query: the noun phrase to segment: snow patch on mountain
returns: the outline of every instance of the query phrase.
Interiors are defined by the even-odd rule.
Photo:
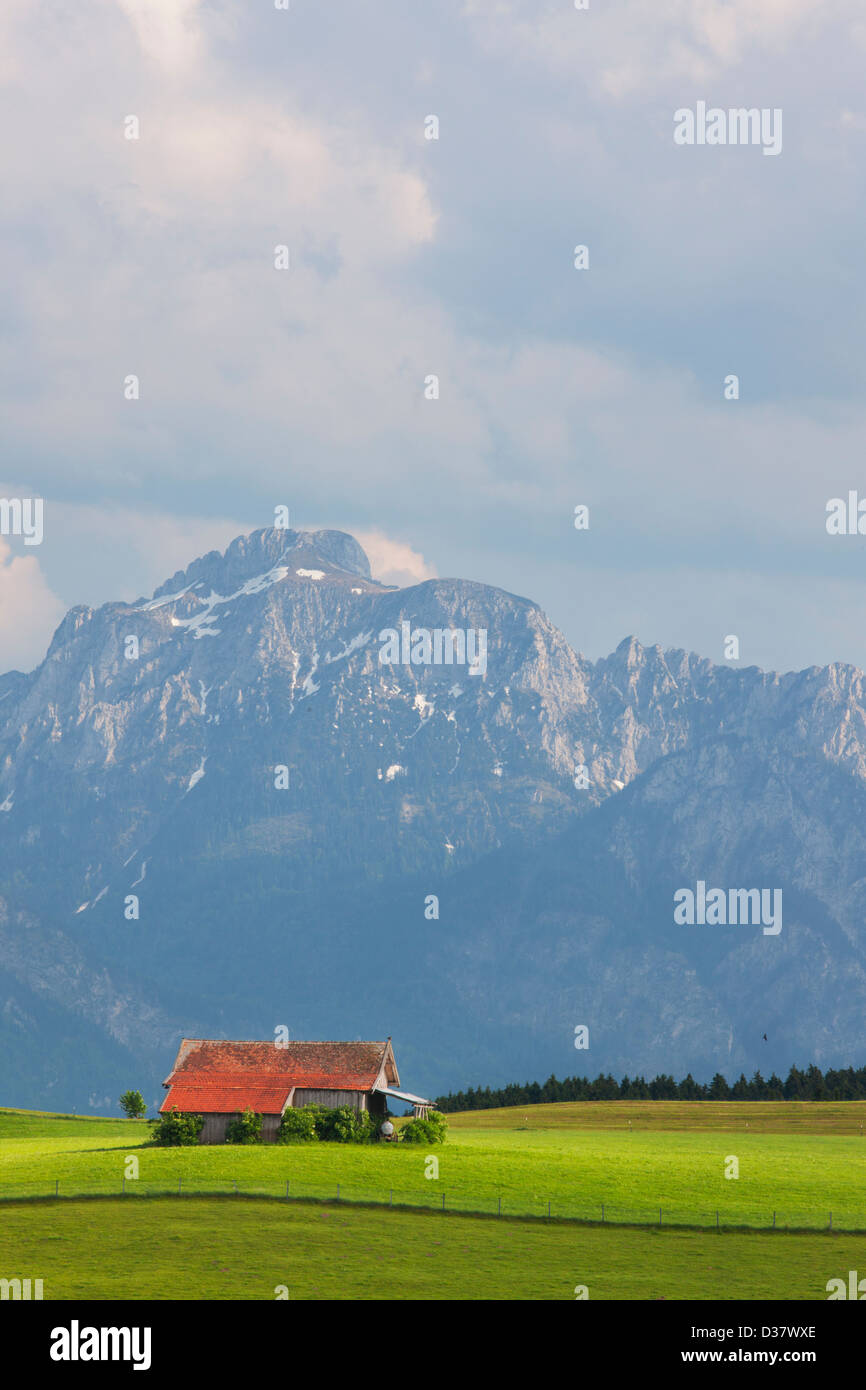
[[[311,669],[304,681],[302,685],[303,694],[298,698],[305,698],[316,693],[320,689],[320,685],[316,683],[313,678],[318,668],[319,660],[318,652],[314,652],[313,655]]]
[[[205,775],[205,765],[208,758],[203,755],[199,768],[194,771],[189,780],[187,791],[191,791],[202,779]]]
[[[342,651],[333,656],[326,654],[325,663],[330,664],[343,659],[369,642],[373,636],[373,631],[359,633],[351,639],[344,647]]]
[[[288,567],[278,565],[261,575],[248,580],[231,597],[240,597],[248,594],[259,593],[284,579],[289,573]]]
[[[194,587],[198,587],[198,585],[188,585],[183,589],[172,594],[149,600],[145,602],[135,606],[138,611],[153,611],[178,601]]]
[[[393,781],[397,776],[406,775],[407,770],[403,765],[397,764],[392,764],[385,770],[384,779],[387,783]],[[382,780],[383,775],[380,768],[377,773],[379,780]]]
[[[212,589],[207,597],[193,595],[204,605],[202,611],[185,618],[172,615],[171,626],[189,629],[196,640],[202,637],[220,635],[221,630],[213,625],[214,611],[238,599],[260,593],[285,579],[289,573],[288,566],[276,565],[269,570],[245,581],[239,588],[229,595],[223,595]],[[140,611],[154,611],[177,602],[203,583],[199,581],[194,585],[189,585],[178,592],[153,599],[137,606]],[[228,609],[223,616],[228,616]]]

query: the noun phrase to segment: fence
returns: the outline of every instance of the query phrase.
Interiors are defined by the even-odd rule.
[[[619,1204],[562,1196],[529,1198],[512,1193],[481,1196],[431,1182],[422,1189],[365,1189],[356,1184],[313,1185],[292,1178],[266,1181],[209,1180],[182,1176],[175,1179],[147,1180],[122,1178],[116,1181],[51,1180],[0,1182],[0,1202],[20,1200],[125,1197],[234,1197],[383,1207],[394,1209],[586,1224],[716,1230],[828,1231],[866,1234],[866,1217],[848,1210],[799,1212],[788,1209],[762,1212],[713,1209],[697,1210],[665,1205],[629,1209]]]

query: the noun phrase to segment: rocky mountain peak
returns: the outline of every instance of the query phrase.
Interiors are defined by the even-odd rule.
[[[282,564],[294,570],[322,571],[323,576],[353,576],[371,583],[371,573],[368,558],[359,543],[347,533],[331,530],[307,532],[280,528],[267,528],[236,538],[223,553],[213,551],[196,560],[184,570],[179,571],[154,591],[154,600],[199,584],[222,594],[232,593],[254,578]]]

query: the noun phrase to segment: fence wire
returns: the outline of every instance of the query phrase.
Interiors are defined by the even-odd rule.
[[[74,1181],[58,1179],[0,1182],[0,1201],[105,1197],[143,1198],[150,1197],[211,1197],[267,1198],[275,1201],[329,1203],[481,1216],[489,1216],[617,1226],[672,1227],[712,1230],[834,1231],[866,1234],[866,1216],[849,1210],[803,1212],[788,1209],[755,1213],[726,1209],[698,1209],[665,1204],[636,1207],[562,1195],[522,1199],[511,1192],[484,1197],[431,1182],[427,1188],[366,1188],[358,1184],[310,1184],[293,1178],[261,1180],[215,1180],[181,1176],[177,1178]]]

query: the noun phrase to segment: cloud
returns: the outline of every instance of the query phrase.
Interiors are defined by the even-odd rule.
[[[303,448],[306,434],[342,447],[368,438],[389,415],[411,428],[411,394],[428,368],[424,346],[408,353],[404,341],[430,342],[423,312],[407,311],[405,287],[393,281],[395,270],[433,240],[437,218],[417,153],[409,160],[394,139],[377,139],[345,105],[317,114],[284,80],[276,90],[222,67],[213,52],[212,12],[192,3],[122,1],[122,10],[106,5],[78,13],[65,46],[42,46],[42,29],[12,2],[16,22],[7,19],[8,61],[16,76],[0,99],[0,120],[26,126],[27,141],[7,143],[3,159],[10,188],[10,305],[17,332],[0,336],[0,366],[10,387],[2,412],[8,446],[40,476],[47,496],[56,480],[82,494],[99,488],[118,497],[144,479],[156,493],[181,469],[186,480],[210,478],[223,465],[223,444],[255,429]],[[158,52],[189,66],[184,82],[164,84],[150,72],[149,58]],[[129,374],[140,378],[140,400],[124,400],[122,383]],[[124,139],[125,115],[140,118],[140,139]],[[290,270],[275,269],[275,248],[289,246]],[[419,358],[411,386],[407,382],[409,356]],[[70,81],[77,91],[72,112],[66,102]],[[35,64],[41,75],[37,85],[26,79]]]
[[[712,81],[756,54],[763,57],[832,27],[855,39],[862,18],[860,0],[830,0],[818,7],[810,0],[678,0],[626,0],[612,8],[593,2],[582,12],[563,0],[500,0],[492,7],[488,0],[465,0],[464,12],[476,37],[491,51],[525,65],[539,65],[573,83],[577,81],[615,100],[635,99],[679,81]]]
[[[7,284],[0,341],[3,446],[27,492],[44,495],[55,519],[39,558],[46,584],[70,603],[144,594],[195,556],[269,520],[275,502],[366,537],[381,577],[412,584],[434,572],[466,573],[533,595],[532,572],[556,552],[559,578],[540,594],[558,622],[575,612],[572,508],[590,505],[593,529],[579,543],[599,572],[671,574],[674,563],[787,572],[799,563],[847,576],[853,548],[825,546],[823,503],[853,485],[866,437],[859,346],[863,271],[851,230],[862,222],[859,158],[863,34],[851,26],[863,0],[662,0],[574,10],[569,0],[494,0],[444,7],[434,26],[422,6],[376,24],[365,7],[293,6],[289,15],[228,0],[86,0],[45,24],[30,0],[6,0],[0,12],[0,122],[21,135],[4,146]],[[675,150],[672,110],[702,96],[721,103],[785,105],[785,155],[766,161],[757,150]],[[597,622],[622,635],[607,591],[592,600]],[[724,373],[741,375],[742,400],[722,403]],[[646,597],[664,618],[672,587],[660,581]],[[572,269],[571,247],[590,243],[591,271]],[[442,115],[441,141],[422,139],[426,112]],[[140,401],[123,400],[123,378],[140,377]],[[291,270],[274,270],[275,245],[289,245]],[[124,140],[123,118],[139,115],[141,139]],[[424,400],[423,381],[438,374],[440,399]]]
[[[39,548],[14,555],[9,543],[0,536],[0,674],[16,666],[28,669],[42,660],[56,627],[69,607],[82,604],[94,607],[110,601],[130,601],[151,595],[154,589],[199,556],[213,550],[224,550],[235,537],[272,522],[272,515],[249,520],[180,516],[120,506],[48,501],[44,509],[44,539]],[[0,487],[0,495],[14,495],[17,489]]]
[[[368,556],[373,577],[383,583],[406,587],[437,577],[435,568],[407,543],[394,540],[378,531],[362,531],[354,534]]]
[[[13,669],[28,671],[42,659],[50,637],[63,616],[64,606],[47,585],[36,556],[32,554],[22,556],[14,555],[7,541],[0,536],[0,674]]]
[[[199,58],[203,43],[201,20],[202,0],[116,0],[118,7],[130,21],[142,53],[158,67],[175,73],[186,72]]]

